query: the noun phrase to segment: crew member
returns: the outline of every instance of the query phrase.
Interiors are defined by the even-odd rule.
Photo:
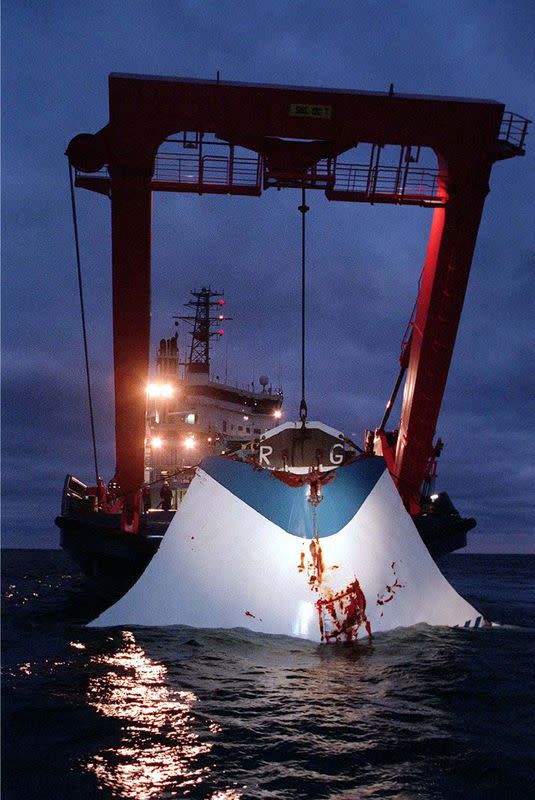
[[[150,484],[146,483],[143,487],[142,491],[142,495],[144,512],[147,513],[151,506],[151,489]]]
[[[161,506],[163,510],[170,510],[172,501],[172,491],[169,485],[168,481],[164,481],[164,482],[160,491],[160,496],[162,500]]]

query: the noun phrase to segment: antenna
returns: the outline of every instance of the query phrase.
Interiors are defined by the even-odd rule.
[[[226,304],[222,293],[215,292],[209,287],[204,287],[199,291],[191,291],[192,298],[184,306],[195,309],[195,315],[182,315],[174,316],[174,320],[183,320],[193,325],[189,358],[185,365],[185,374],[194,373],[203,373],[209,375],[210,369],[210,339],[214,336],[221,337],[225,331],[220,327],[222,322],[233,318],[224,315],[222,307]],[[217,312],[213,313],[213,308],[217,308]]]

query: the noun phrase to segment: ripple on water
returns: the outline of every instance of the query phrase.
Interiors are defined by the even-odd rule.
[[[25,800],[39,795],[57,798],[134,798],[141,800],[190,797],[229,800],[252,798],[449,798],[529,796],[534,769],[526,744],[530,742],[534,703],[532,681],[534,630],[522,626],[472,631],[416,627],[345,645],[323,646],[300,640],[252,633],[246,630],[212,631],[183,628],[88,629],[81,625],[95,601],[71,584],[68,570],[52,561],[11,573],[5,584],[4,718],[10,735],[5,747],[4,797]],[[509,608],[503,601],[503,587],[493,593],[500,571],[482,563],[470,579],[489,604],[500,602],[502,619],[520,624],[518,596]],[[530,623],[533,603],[524,574],[517,581],[524,588],[526,621]],[[457,579],[467,581],[467,562],[463,562]]]

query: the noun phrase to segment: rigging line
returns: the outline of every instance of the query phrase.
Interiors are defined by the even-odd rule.
[[[302,189],[302,202],[298,209],[301,213],[302,218],[301,233],[301,400],[299,410],[299,415],[304,429],[308,411],[305,396],[305,349],[306,327],[306,305],[305,301],[306,275],[306,227],[305,216],[309,209],[306,202],[305,188],[303,184]]]
[[[96,484],[98,487],[99,476],[95,429],[91,385],[90,370],[86,326],[82,276],[77,217],[72,164],[69,161],[69,169],[70,191],[74,233],[76,256],[78,282],[82,327],[85,364],[87,388],[90,419],[94,464],[96,480]]]

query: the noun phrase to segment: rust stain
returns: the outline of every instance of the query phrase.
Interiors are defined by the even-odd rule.
[[[298,475],[282,470],[274,470],[270,472],[271,476],[293,488],[299,488],[308,483],[309,489],[308,501],[315,510],[323,498],[322,493],[322,487],[334,480],[336,476],[336,469],[328,472],[323,472],[318,468],[311,468],[308,474],[304,475]]]
[[[312,591],[319,592],[325,580],[325,573],[331,569],[339,569],[338,564],[331,567],[326,567],[324,559],[318,531],[315,531],[314,538],[310,541],[308,549],[309,555],[307,559],[305,550],[300,552],[300,559],[297,567],[298,573],[306,573],[309,587]]]
[[[402,584],[397,577],[396,566],[395,560],[391,565],[392,573],[393,571],[394,581],[390,584],[386,584],[383,592],[377,594],[376,605],[383,606],[391,602],[394,598],[398,590],[405,588],[405,584]]]
[[[325,568],[324,560],[318,532],[316,532],[315,538],[310,543],[309,547],[311,559],[315,573],[315,579],[318,584],[322,584]]]
[[[371,626],[366,614],[366,601],[364,593],[356,577],[346,588],[336,593],[331,590],[326,590],[323,596],[316,601],[316,607],[318,611],[321,641],[353,641],[357,636],[360,628],[363,624],[369,636],[372,635]]]
[[[254,619],[257,619],[257,617],[250,611],[246,610],[244,613],[246,614],[244,615]],[[263,621],[262,618],[258,618],[259,623]]]
[[[356,638],[360,627],[364,625],[368,635],[372,635],[371,626],[366,614],[366,600],[357,577],[347,586],[337,593],[327,585],[327,573],[339,569],[338,563],[329,567],[325,563],[318,529],[315,504],[313,502],[312,522],[313,535],[308,547],[309,554],[307,559],[305,551],[301,551],[299,563],[297,567],[299,573],[306,573],[309,589],[318,595],[315,605],[317,610],[321,641],[351,641]]]

